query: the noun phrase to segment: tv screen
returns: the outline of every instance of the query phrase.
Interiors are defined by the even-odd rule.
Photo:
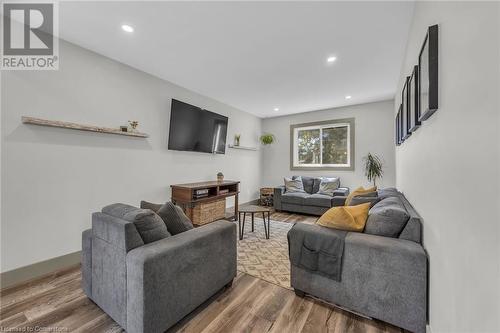
[[[172,99],[171,110],[168,149],[172,150],[189,151],[224,154],[225,152],[228,118],[224,116],[200,108],[174,99]]]

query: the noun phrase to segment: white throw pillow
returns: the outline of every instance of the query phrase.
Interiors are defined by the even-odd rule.
[[[284,180],[286,192],[294,193],[304,193],[305,191],[304,189],[302,180],[300,176],[293,178],[292,180],[292,178],[285,177]]]
[[[333,196],[333,192],[337,189],[339,188],[340,183],[339,178],[334,178],[323,177],[321,180],[319,187],[318,194]]]

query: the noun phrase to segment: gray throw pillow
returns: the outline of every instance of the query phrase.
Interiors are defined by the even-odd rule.
[[[380,198],[379,198],[375,196],[356,196],[351,199],[349,206],[354,206],[369,202],[371,203],[370,208],[371,208],[380,201]]]
[[[164,205],[160,204],[157,204],[149,202],[142,200],[140,203],[140,208],[145,209],[150,209],[155,212],[156,212]]]
[[[333,196],[335,190],[339,188],[340,184],[339,178],[331,178],[323,177],[320,182],[319,187],[318,193],[326,195]]]
[[[398,197],[389,197],[381,200],[370,209],[369,214],[364,231],[365,233],[370,234],[383,236],[397,238],[404,228],[410,217],[403,204]]]
[[[304,193],[305,192],[301,176],[298,176],[294,178],[289,178],[285,177],[284,180],[286,192],[291,192],[289,193],[298,192]]]
[[[157,213],[161,218],[169,231],[173,235],[175,235],[194,228],[192,223],[190,219],[186,216],[182,209],[171,202],[167,202],[159,209]]]
[[[160,217],[156,213],[149,209],[137,209],[126,213],[123,217],[123,219],[133,222],[144,243],[146,244],[154,242],[158,240],[166,238],[171,235]]]

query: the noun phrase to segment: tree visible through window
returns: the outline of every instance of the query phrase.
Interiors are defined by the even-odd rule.
[[[292,131],[293,139],[293,167],[350,167],[350,123],[336,123],[332,121],[330,124],[326,123],[320,125],[316,125],[300,127],[294,127]]]

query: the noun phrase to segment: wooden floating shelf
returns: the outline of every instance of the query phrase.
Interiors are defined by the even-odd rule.
[[[236,146],[231,144],[229,144],[228,147],[233,149],[248,150],[252,151],[256,151],[259,150],[255,147]]]
[[[149,135],[144,133],[138,132],[124,132],[119,129],[111,128],[80,124],[70,122],[49,120],[31,117],[26,116],[22,116],[22,123],[43,126],[53,127],[85,131],[101,133],[120,135],[127,136],[145,138],[149,137]]]

